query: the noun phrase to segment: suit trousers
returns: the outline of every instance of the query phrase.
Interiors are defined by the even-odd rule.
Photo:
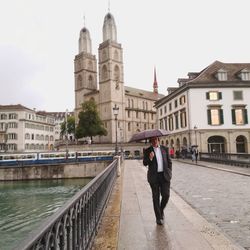
[[[163,171],[159,173],[157,173],[157,182],[155,183],[150,183],[150,185],[152,192],[153,205],[155,214],[157,220],[162,219],[163,213],[163,211],[167,204],[170,196],[170,181],[165,180]]]

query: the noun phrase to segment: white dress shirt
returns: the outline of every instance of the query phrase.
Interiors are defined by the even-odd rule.
[[[157,172],[163,172],[163,160],[160,146],[156,147],[153,147],[157,161],[157,163],[158,167]]]

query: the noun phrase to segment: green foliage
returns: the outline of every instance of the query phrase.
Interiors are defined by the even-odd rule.
[[[68,116],[67,119],[67,128],[68,134],[72,134],[75,135],[75,117],[73,116]],[[61,135],[65,135],[66,133],[66,121],[64,121],[61,125]]]
[[[98,135],[102,136],[103,135],[107,135],[107,131],[106,130],[103,126],[103,124],[100,118],[97,110],[97,106],[94,100],[90,99],[92,100],[87,101],[82,104],[82,110],[79,114],[79,121],[78,125],[76,129],[76,138],[80,138],[88,136],[92,138],[94,136]]]

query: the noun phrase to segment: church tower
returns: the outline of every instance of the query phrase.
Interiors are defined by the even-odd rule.
[[[117,33],[115,21],[113,16],[110,12],[104,17],[103,32],[103,42],[99,46],[99,94],[100,92],[99,101],[99,105],[101,120],[103,121],[106,128],[108,132],[107,136],[102,138],[102,142],[115,142],[116,138],[116,122],[113,110],[115,106],[119,108],[119,112],[117,118],[117,129],[119,134],[121,130],[125,132],[125,97],[124,88],[123,65],[123,51],[121,45],[117,41]]]
[[[79,54],[75,56],[74,63],[75,86],[75,112],[76,124],[78,121],[78,115],[81,110],[82,104],[85,100],[84,95],[97,90],[97,64],[95,55],[92,54],[92,45],[89,30],[85,27],[80,30],[79,45]]]

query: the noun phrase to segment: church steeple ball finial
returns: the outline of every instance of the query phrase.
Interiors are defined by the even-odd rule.
[[[104,20],[103,29],[103,42],[109,40],[116,42],[117,42],[117,33],[115,21],[113,16],[110,12],[105,16]]]
[[[86,53],[92,54],[92,44],[90,36],[90,32],[88,30],[85,26],[85,15],[84,18],[84,26],[81,30],[80,32],[79,43],[79,53],[85,52]]]
[[[154,66],[154,77],[153,88],[153,92],[156,94],[158,94],[158,85],[156,75],[156,70]]]

